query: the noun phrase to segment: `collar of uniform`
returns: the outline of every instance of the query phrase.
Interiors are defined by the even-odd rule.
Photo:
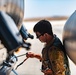
[[[55,33],[54,36],[54,37],[52,41],[48,41],[50,42],[47,44],[46,43],[44,48],[46,48],[50,47],[53,43],[56,37]]]

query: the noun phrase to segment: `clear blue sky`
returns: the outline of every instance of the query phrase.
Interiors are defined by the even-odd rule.
[[[70,16],[76,9],[76,0],[25,0],[25,16],[23,17],[27,18],[40,17],[44,17],[57,16]]]

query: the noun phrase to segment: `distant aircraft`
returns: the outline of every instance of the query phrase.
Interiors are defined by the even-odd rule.
[[[63,35],[63,43],[65,47],[67,54],[72,61],[76,64],[76,11],[74,11],[74,13],[69,17],[64,26]]]

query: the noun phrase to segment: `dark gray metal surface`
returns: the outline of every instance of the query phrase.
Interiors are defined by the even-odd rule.
[[[20,30],[21,25],[23,21],[24,13],[24,0],[0,0],[0,10],[5,12],[9,14],[13,19]]]
[[[76,64],[76,10],[68,19],[65,24],[63,32],[63,44],[65,45],[66,51],[71,60]]]

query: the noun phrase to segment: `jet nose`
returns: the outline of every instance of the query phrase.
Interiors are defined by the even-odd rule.
[[[63,43],[65,47],[67,54],[72,61],[76,64],[76,10],[68,19],[65,24],[64,26],[63,33]]]

